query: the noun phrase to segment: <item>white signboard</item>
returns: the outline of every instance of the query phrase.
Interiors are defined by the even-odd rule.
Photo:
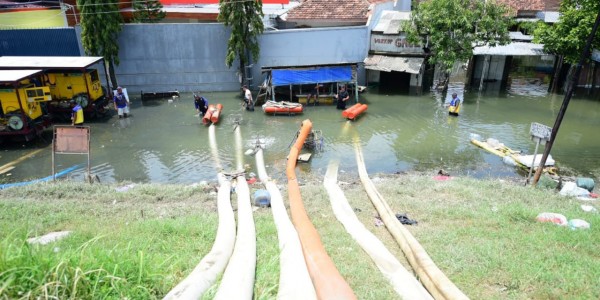
[[[412,54],[418,53],[419,54],[423,53],[422,47],[409,44],[406,39],[405,34],[396,34],[392,35],[382,34],[378,34],[372,33],[370,43],[370,50],[379,52],[383,52],[403,54],[409,53]]]
[[[600,50],[594,49],[591,54],[592,61],[593,60],[597,62],[600,62]]]
[[[127,88],[122,88],[122,91],[125,96],[125,97],[128,103],[129,102],[130,102],[127,91]],[[115,90],[117,89],[113,90],[113,96],[116,96],[117,94],[117,90]]]
[[[530,133],[533,137],[538,138],[542,140],[549,141],[551,136],[552,130],[552,128],[548,126],[538,123],[532,122],[531,125],[530,129]]]

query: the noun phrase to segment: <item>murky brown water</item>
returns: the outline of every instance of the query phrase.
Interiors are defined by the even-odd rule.
[[[329,159],[341,159],[340,171],[357,173],[352,142],[355,135],[360,138],[368,171],[392,173],[398,171],[447,169],[450,173],[484,177],[520,176],[515,168],[503,164],[500,158],[472,145],[469,141],[472,134],[477,134],[484,138],[493,137],[512,148],[533,153],[535,145],[530,141],[529,128],[531,121],[552,126],[563,99],[563,95],[550,95],[515,91],[511,94],[501,93],[489,94],[467,93],[460,117],[450,117],[442,104],[442,96],[429,93],[423,96],[387,95],[372,89],[361,95],[361,101],[370,105],[367,113],[354,122],[346,122],[334,106],[305,107],[304,114],[295,116],[279,116],[265,115],[259,107],[254,113],[242,110],[237,93],[205,93],[211,103],[222,103],[224,107],[223,116],[216,129],[220,160],[226,169],[235,169],[233,125],[236,118],[241,120],[243,138],[248,149],[259,139],[265,146],[265,158],[268,173],[275,178],[284,178],[285,164],[290,144],[303,119],[310,118],[315,129],[322,131],[324,138],[324,152],[314,155],[310,162],[300,165],[301,172],[314,172],[324,175]],[[208,143],[208,130],[195,115],[191,94],[183,94],[171,104],[166,99],[143,102],[133,94],[132,117],[120,120],[115,115],[108,119],[86,124],[92,127],[92,173],[98,175],[102,182],[127,181],[139,182],[188,183],[217,179]],[[600,175],[600,140],[596,130],[600,127],[600,102],[575,98],[571,102],[552,153],[559,166],[577,170],[580,176]],[[18,164],[13,170],[0,176],[1,182],[15,182],[48,176],[51,172],[51,147],[46,143],[38,142],[27,145],[7,143],[0,145],[0,165],[10,162],[39,147],[45,147],[41,153]],[[86,164],[86,156],[72,155],[57,155],[57,171],[79,163]],[[73,179],[83,179],[84,168],[70,174]],[[245,163],[253,166],[255,158],[245,155]]]

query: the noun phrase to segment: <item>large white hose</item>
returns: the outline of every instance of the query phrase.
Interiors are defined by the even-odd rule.
[[[446,276],[435,264],[424,249],[414,237],[396,218],[394,213],[384,199],[376,189],[374,184],[368,177],[360,145],[357,140],[354,144],[357,164],[360,178],[367,193],[373,204],[377,210],[382,220],[403,251],[409,262],[423,284],[435,299],[468,299],[468,297],[449,280]]]
[[[324,180],[324,186],[327,190],[334,214],[340,223],[342,223],[348,232],[371,258],[382,273],[392,285],[397,294],[404,299],[434,299],[413,275],[405,269],[402,265],[376,236],[369,231],[360,221],[349,204],[342,190],[337,183],[338,161],[330,161]]]
[[[262,148],[258,147],[255,156],[257,171],[259,178],[263,183],[270,194],[271,208],[275,224],[277,228],[278,234],[280,254],[280,273],[278,294],[277,299],[306,300],[317,299],[315,290],[309,275],[298,235],[291,221],[288,216],[281,193],[276,184],[272,182],[268,176],[265,168]]]
[[[211,250],[200,262],[189,275],[169,292],[163,299],[184,299],[194,300],[199,299],[206,290],[215,282],[218,275],[223,272],[233,251],[236,236],[235,219],[230,199],[231,189],[231,184],[221,171],[218,174],[219,187],[217,199],[217,205],[219,220],[215,241]],[[214,124],[209,127],[209,140],[214,160],[217,165],[217,169],[221,169],[217,154],[218,152],[215,135]]]
[[[241,175],[236,178],[236,189],[238,209],[238,232],[233,253],[225,271],[214,299],[224,300],[239,299],[252,299],[254,286],[256,262],[256,236],[255,227],[250,199],[249,188],[244,175]],[[235,134],[237,165],[239,170],[243,172],[243,165],[241,143],[242,139],[241,136],[240,127],[236,125]]]

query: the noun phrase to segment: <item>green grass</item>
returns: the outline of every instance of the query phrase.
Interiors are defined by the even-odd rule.
[[[115,185],[89,185],[77,183],[58,182],[0,190],[0,299],[58,298],[63,299],[160,299],[191,271],[212,246],[218,221],[214,188],[205,186],[138,185],[125,192],[115,192]],[[380,192],[393,209],[419,221],[418,225],[408,227],[443,272],[464,292],[473,299],[600,299],[600,261],[597,248],[600,243],[600,215],[582,212],[579,200],[557,196],[552,190],[526,188],[519,183],[458,178],[444,182],[433,181],[430,176],[396,175],[379,177],[375,182]],[[320,234],[325,247],[341,273],[360,299],[393,299],[398,297],[369,258],[336,221],[321,182],[303,180],[306,184],[301,189],[307,212]],[[276,229],[269,209],[259,209],[254,212],[257,235],[257,261],[254,299],[274,299],[277,294],[279,275],[279,254]],[[374,226],[375,211],[357,178],[346,175],[339,179],[350,184],[341,186],[359,218],[408,267],[401,251],[385,228]],[[592,225],[590,230],[576,230],[534,221],[540,212],[559,212],[570,218],[586,219]],[[29,245],[25,239],[58,230],[74,231],[68,238],[44,246]],[[218,288],[218,282],[204,294],[203,299],[211,299]],[[598,203],[584,203],[598,207]]]

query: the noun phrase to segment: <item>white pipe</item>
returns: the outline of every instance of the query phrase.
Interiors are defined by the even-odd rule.
[[[218,173],[219,188],[217,199],[217,205],[219,220],[215,241],[211,250],[200,262],[189,275],[169,292],[163,299],[185,299],[194,300],[199,299],[208,288],[215,282],[217,277],[225,268],[233,251],[234,247],[236,233],[235,224],[235,219],[230,199],[231,189],[231,183],[222,173]],[[221,168],[218,159],[218,150],[216,142],[214,126],[212,124],[209,129],[209,137],[210,145],[213,155],[213,159],[217,164],[217,168]]]
[[[424,249],[413,236],[396,218],[394,213],[385,200],[376,189],[374,184],[369,178],[367,173],[361,148],[359,142],[355,140],[355,154],[360,178],[367,193],[373,204],[376,208],[382,220],[401,248],[409,262],[423,284],[435,299],[468,299],[468,297],[458,289],[435,264]]]
[[[238,209],[238,232],[233,253],[225,271],[214,299],[228,300],[233,299],[252,299],[254,286],[256,262],[256,236],[255,227],[250,200],[249,188],[244,175],[236,177],[236,189]],[[238,167],[243,166],[241,146],[241,136],[240,127],[237,125],[235,130],[236,154]]]
[[[209,127],[209,141],[212,158],[218,171],[222,171],[222,165],[219,157],[217,144],[216,139],[216,135],[215,131],[216,126],[212,123]]]
[[[258,147],[255,156],[257,171],[260,180],[264,184],[270,195],[271,208],[275,224],[277,228],[280,253],[280,268],[279,287],[277,297],[278,299],[305,300],[317,299],[315,290],[309,275],[298,235],[288,215],[279,189],[269,178],[265,168],[262,148]]]
[[[404,299],[434,299],[417,280],[412,274],[405,269],[402,265],[376,236],[369,231],[360,221],[349,204],[342,190],[337,183],[338,161],[330,161],[323,183],[328,193],[334,214],[340,223],[342,223],[347,231],[371,258],[382,273],[387,279],[393,287],[397,294]]]

